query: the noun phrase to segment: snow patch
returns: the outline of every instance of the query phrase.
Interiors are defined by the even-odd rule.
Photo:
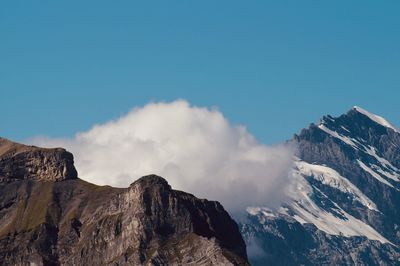
[[[343,126],[341,126],[341,128],[349,133],[351,133],[348,129]]]
[[[366,116],[373,121],[383,126],[391,129],[395,131],[396,132],[400,133],[400,131],[396,128],[390,123],[387,120],[380,116],[373,114],[362,108],[357,106],[354,106],[353,109],[362,114]]]
[[[331,235],[342,235],[347,237],[354,236],[366,236],[368,239],[380,241],[382,243],[390,243],[387,239],[380,234],[374,229],[372,227],[342,210],[341,209],[341,214],[347,219],[341,219],[335,216],[331,213],[323,211],[319,208],[312,208],[310,212],[310,206],[304,207],[300,205],[293,205],[294,209],[297,214],[292,217],[300,223],[304,224],[307,223],[311,223],[315,225],[318,229],[327,233]]]
[[[373,157],[378,161],[384,166],[389,169],[393,171],[395,171],[399,172],[400,170],[391,164],[390,162],[383,158],[378,155],[375,148],[371,146],[365,147],[364,145],[364,147],[369,155]],[[396,181],[400,181],[400,180],[396,180]]]
[[[322,130],[328,134],[340,140],[356,149],[358,149],[358,148],[355,142],[353,142],[357,140],[351,139],[349,138],[340,134],[335,131],[333,131],[328,128],[323,124],[319,124],[321,125],[318,125],[318,128]]]
[[[399,176],[399,175],[391,173],[382,169],[381,167],[374,165],[371,166],[371,167],[376,170],[376,171],[384,176],[385,176],[397,182],[399,182],[400,181]]]
[[[369,225],[347,213],[335,203],[333,202],[335,207],[344,219],[338,217],[333,214],[322,209],[314,203],[310,196],[313,190],[303,176],[297,173],[293,178],[296,178],[301,185],[298,186],[291,204],[292,211],[295,213],[292,217],[302,224],[308,223],[312,223],[320,230],[332,235],[341,235],[346,237],[355,236],[364,236],[372,240],[376,240],[382,243],[390,243],[387,239]]]
[[[289,195],[290,199],[286,202],[285,207],[281,207],[275,211],[262,207],[253,207],[245,209],[251,215],[259,215],[260,222],[263,223],[269,219],[277,219],[284,216],[291,217],[301,224],[313,224],[320,230],[330,235],[337,235],[346,237],[357,236],[364,236],[372,240],[376,240],[382,243],[391,243],[371,226],[356,218],[345,211],[336,203],[332,202],[334,209],[334,213],[320,208],[312,199],[313,193],[318,189],[310,185],[304,176],[311,176],[324,184],[331,186],[351,195],[358,201],[373,211],[378,211],[376,205],[355,186],[351,182],[329,167],[311,164],[298,160],[295,164],[296,169],[293,172],[293,180],[296,185]]]
[[[359,160],[357,160],[358,163],[363,170],[367,172],[379,181],[393,188],[395,187],[383,178],[377,173],[370,168],[362,162]]]
[[[247,207],[246,210],[249,214],[254,216],[260,214],[261,214],[267,217],[277,217],[272,211],[272,210],[266,207]]]
[[[322,183],[322,184],[330,186],[350,195],[356,200],[369,209],[378,211],[376,204],[365,195],[352,183],[346,178],[342,176],[335,170],[326,166],[316,165],[307,163],[303,161],[299,161],[294,163],[295,164],[300,174],[304,176],[310,176]]]

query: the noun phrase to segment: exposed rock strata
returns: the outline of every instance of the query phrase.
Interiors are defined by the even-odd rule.
[[[143,177],[124,189],[105,186],[97,186],[78,179],[71,154],[62,149],[44,149],[17,144],[4,139],[0,139],[0,232],[0,260],[3,265],[189,265],[248,265],[245,245],[236,224],[218,202],[199,199],[190,194],[173,190],[163,178],[154,175]]]

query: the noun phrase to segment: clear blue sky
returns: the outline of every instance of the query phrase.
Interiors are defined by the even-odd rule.
[[[400,1],[139,1],[48,1],[14,1],[3,1],[0,5],[0,136],[21,140],[37,135],[60,136],[71,136],[92,126],[119,116],[135,106],[140,106],[150,101],[186,99],[196,106],[217,106],[234,124],[243,124],[264,143],[274,143],[286,140],[301,129],[325,114],[338,115],[357,105],[384,116],[394,124],[400,127]]]

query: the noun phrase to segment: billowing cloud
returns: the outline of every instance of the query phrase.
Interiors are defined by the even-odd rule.
[[[80,178],[96,184],[124,187],[143,175],[156,174],[165,177],[173,188],[192,193],[199,197],[220,201],[228,210],[235,211],[243,209],[247,206],[273,206],[282,200],[289,182],[289,173],[292,167],[292,149],[285,145],[269,147],[261,144],[242,126],[232,126],[218,110],[196,107],[183,100],[167,103],[150,103],[141,108],[136,108],[118,119],[98,125],[85,132],[81,132],[71,139],[34,138],[31,142],[37,145],[49,147],[60,146],[69,150],[75,155],[75,162]]]

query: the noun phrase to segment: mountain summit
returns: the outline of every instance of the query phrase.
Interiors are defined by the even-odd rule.
[[[358,107],[354,107],[346,113],[337,117],[328,115],[321,118],[319,122],[302,130],[289,141],[297,147],[288,196],[282,206],[274,210],[261,206],[247,207],[247,215],[238,226],[218,202],[199,199],[190,194],[172,189],[166,180],[154,175],[142,177],[127,188],[115,188],[107,186],[97,186],[79,179],[73,163],[73,155],[62,148],[47,149],[19,144],[0,138],[0,261],[5,265],[184,265],[248,265],[245,242],[248,246],[249,260],[254,265],[400,265],[400,131],[385,119]]]
[[[338,117],[324,116],[318,124],[312,124],[290,140],[298,147],[292,180],[294,185],[287,201],[279,210],[274,211],[261,207],[248,209],[248,220],[241,225],[242,233],[249,244],[257,243],[263,254],[251,257],[253,265],[322,265],[361,265],[392,265],[400,262],[400,133],[396,128],[383,118],[358,107],[354,107],[345,114]]]
[[[377,115],[373,114],[362,108],[357,106],[354,106],[353,109],[354,110],[366,116],[371,120],[383,126],[391,129],[397,132],[400,132],[394,126],[385,119],[384,118]]]
[[[77,172],[74,166],[73,158],[72,154],[61,148],[51,149],[41,148],[33,146],[28,146],[10,141],[0,137],[0,181],[25,180],[39,180],[56,181],[77,179]]]
[[[164,178],[153,175],[142,177],[127,188],[115,188],[107,186],[97,186],[79,179],[73,164],[73,155],[63,149],[46,149],[19,144],[0,138],[0,265],[185,265],[189,264],[204,265],[248,265],[245,244],[241,236],[237,225],[218,202],[199,199],[190,194],[173,190]]]

